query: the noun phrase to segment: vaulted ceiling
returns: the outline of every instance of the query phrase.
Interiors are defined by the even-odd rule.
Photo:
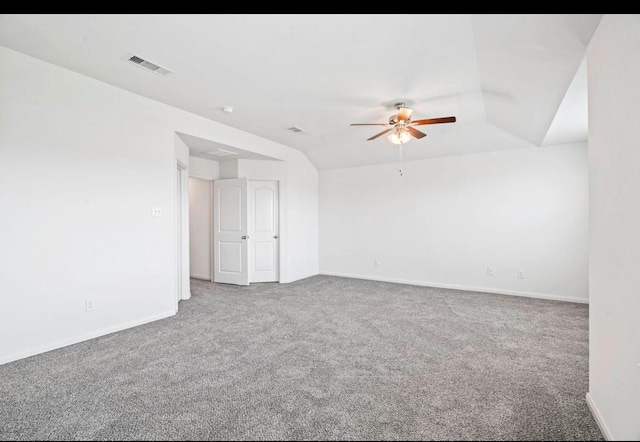
[[[366,140],[384,128],[373,126],[349,126],[353,123],[386,123],[395,110],[394,103],[403,102],[413,109],[413,119],[456,116],[456,123],[420,126],[427,135],[404,146],[405,160],[583,141],[587,140],[587,107],[586,48],[600,20],[599,14],[246,14],[5,14],[0,15],[0,41],[1,45],[175,107],[303,151],[319,170],[397,161],[398,149],[384,137]],[[162,76],[127,61],[133,54],[172,72]],[[225,105],[233,108],[233,112],[224,112]]]

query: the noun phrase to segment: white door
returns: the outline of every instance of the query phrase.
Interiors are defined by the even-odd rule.
[[[249,247],[249,282],[274,282],[279,281],[278,256],[279,242],[278,237],[279,233],[278,185],[278,181],[249,180],[248,193],[248,229],[250,238]]]
[[[233,179],[215,180],[213,202],[214,207],[213,226],[214,258],[214,282],[241,285],[249,285],[248,256],[247,205],[247,179],[243,178]]]

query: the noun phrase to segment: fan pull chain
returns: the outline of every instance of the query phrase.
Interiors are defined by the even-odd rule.
[[[401,140],[399,147],[399,161],[400,165],[399,166],[399,170],[400,176],[403,176],[402,165],[403,167],[403,143]]]

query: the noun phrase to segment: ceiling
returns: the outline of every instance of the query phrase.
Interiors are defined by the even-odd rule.
[[[237,159],[263,160],[280,161],[276,158],[221,144],[216,142],[191,135],[182,133],[177,133],[180,138],[189,148],[190,156],[219,162]]]
[[[576,142],[587,140],[587,103],[586,48],[600,20],[601,14],[159,14],[0,14],[0,45],[147,97],[303,151],[319,170],[398,161],[398,148],[383,137],[366,140],[385,128],[373,126],[349,126],[353,123],[386,123],[400,101],[413,108],[413,119],[456,116],[457,122],[419,127],[428,137],[413,140],[404,147],[404,160]],[[172,71],[166,77],[145,70],[127,60],[132,54]],[[183,138],[194,154],[218,147],[238,151],[235,146],[220,146],[187,136]],[[233,107],[233,112],[223,112],[223,106]]]

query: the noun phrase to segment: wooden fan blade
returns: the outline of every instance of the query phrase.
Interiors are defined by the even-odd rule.
[[[388,124],[386,123],[359,123],[354,124],[350,124],[350,126],[388,126]]]
[[[376,139],[377,138],[393,130],[395,128],[390,128],[388,129],[383,131],[367,139],[367,141]]]
[[[397,117],[398,121],[402,121],[406,122],[410,119],[412,112],[412,108],[401,107],[398,109],[398,113]]]
[[[410,126],[406,126],[407,129],[411,135],[418,139],[422,138],[426,136],[426,134]]]
[[[428,119],[416,120],[410,123],[410,125],[414,126],[419,125],[436,124],[445,123],[451,123],[456,122],[456,117],[454,116],[450,116],[452,117],[447,117]]]

